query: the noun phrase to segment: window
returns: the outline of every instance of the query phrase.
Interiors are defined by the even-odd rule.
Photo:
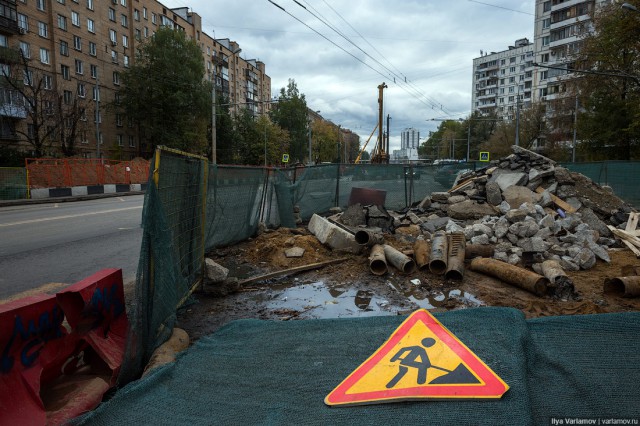
[[[117,136],[117,142],[118,146],[123,146],[123,135],[119,134]]]
[[[551,10],[551,1],[545,1],[543,4],[543,12],[547,12]]]
[[[67,19],[65,16],[59,15],[57,16],[58,28],[59,28],[66,31],[67,29]]]
[[[113,46],[117,45],[117,34],[115,30],[111,29],[109,31],[109,37],[111,42]]]
[[[96,56],[97,52],[96,42],[89,42],[89,54],[92,56]]]
[[[515,81],[515,77],[510,77],[509,79],[509,83],[514,83]]]
[[[51,90],[53,87],[53,81],[52,76],[47,74],[43,74],[43,85],[44,89],[49,90]]]
[[[93,100],[96,101],[100,101],[100,88],[94,86],[92,90],[93,94]]]
[[[69,56],[69,49],[68,42],[61,40],[60,43],[60,54],[64,56]]]
[[[135,29],[135,33],[134,35],[136,40],[140,41],[141,39],[141,33],[140,29],[135,28],[137,29]]]
[[[123,14],[121,16],[121,25],[126,28],[128,25],[128,19],[127,15]]]
[[[129,66],[129,56],[125,55],[123,55],[123,61],[124,67],[128,68]]]
[[[65,0],[57,0],[57,2],[64,5],[65,4]]]
[[[36,0],[36,5],[38,9],[38,10],[45,11],[46,9],[46,0]]]
[[[87,8],[91,10],[94,10],[94,0],[87,0]]]
[[[116,122],[116,126],[118,127],[122,127],[123,125],[122,114],[118,113],[115,116]]]
[[[140,21],[140,13],[138,9],[134,9],[134,20],[136,21]]]
[[[147,8],[145,7],[143,7],[143,17],[144,19],[148,19]]]
[[[92,64],[91,66],[90,64],[90,71],[91,77],[95,79],[96,78],[98,77],[98,70],[97,66]]]
[[[74,49],[80,51],[82,50],[82,41],[80,37],[75,35],[73,37]]]
[[[135,142],[134,137],[133,135],[129,135],[128,137],[129,141],[129,147],[135,147]]]
[[[63,100],[66,105],[70,104],[72,99],[72,92],[68,90],[64,90],[63,95]]]
[[[112,62],[116,64],[118,63],[118,55],[116,51],[112,50],[111,53]]]
[[[119,85],[120,83],[120,76],[119,72],[115,71],[113,73],[113,84],[115,85]]]
[[[515,57],[511,57],[509,61],[511,63],[515,63],[516,59]]]
[[[17,18],[18,16],[18,24],[19,28],[23,29],[25,32],[29,30],[28,18],[29,17],[23,14],[19,13],[18,12]]]
[[[114,97],[114,102],[116,105],[120,105],[121,101],[121,97],[119,92],[115,92]]]
[[[95,23],[93,20],[88,18],[87,21],[87,30],[91,33],[95,33]]]
[[[70,68],[66,65],[61,65],[61,72],[62,78],[66,80],[70,80]]]
[[[144,34],[145,38],[149,37],[149,31],[148,27],[144,27]]]
[[[540,71],[540,79],[543,80],[547,79],[548,72],[546,71]]]
[[[47,24],[42,22],[38,22],[38,35],[44,38],[48,38],[48,26]]]
[[[128,37],[127,35],[123,35],[122,38],[122,44],[124,47],[128,47]]]
[[[152,12],[152,23],[155,24],[157,23],[157,18],[156,14]]]
[[[83,61],[76,59],[75,62],[75,70],[76,74],[83,74]]]
[[[71,12],[72,24],[73,26],[78,27],[80,26],[80,17],[78,13],[74,11]]]
[[[127,5],[126,0],[120,0],[121,5],[126,7]]]
[[[23,81],[25,86],[32,86],[33,84],[33,74],[31,70],[23,70]]]
[[[548,46],[550,41],[550,37],[548,36],[543,36],[542,39],[542,46]]]
[[[31,56],[30,47],[29,43],[22,41],[20,41],[20,47],[21,55],[25,58],[30,58]]]
[[[50,54],[49,50],[45,48],[40,48],[40,61],[45,64],[49,64],[49,60]]]
[[[547,19],[543,19],[542,24],[542,28],[545,29],[550,28],[550,23],[551,19],[549,18],[545,18]]]
[[[510,103],[514,102],[514,98],[515,100],[514,96],[510,96],[509,95],[508,100]]]
[[[114,17],[116,16],[115,11],[113,8],[109,8],[109,20],[115,22],[116,18]]]
[[[510,73],[515,73],[516,71],[516,67],[510,67],[509,70]]]

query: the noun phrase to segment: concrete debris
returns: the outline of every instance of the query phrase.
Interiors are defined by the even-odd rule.
[[[205,269],[206,275],[205,284],[212,284],[225,282],[224,281],[228,278],[229,270],[223,266],[213,261],[212,259],[206,258],[205,261]]]
[[[285,257],[290,258],[299,258],[303,256],[305,251],[305,249],[300,247],[291,247],[293,248],[286,249],[285,252]]]

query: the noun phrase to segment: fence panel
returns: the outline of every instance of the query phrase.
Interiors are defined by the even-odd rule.
[[[133,161],[121,161],[97,159],[77,159],[73,158],[61,159],[41,158],[37,159],[27,159],[26,161],[30,176],[30,185],[34,188],[50,188],[92,185],[116,184],[146,183],[149,170],[149,162],[140,159]]]
[[[27,173],[25,168],[0,167],[0,200],[7,200],[24,199],[28,198],[28,192]]]
[[[588,177],[600,185],[607,185],[611,187],[616,195],[632,206],[640,208],[640,176],[640,161],[606,161],[604,162],[582,163],[564,163],[561,165],[572,171],[580,173]]]

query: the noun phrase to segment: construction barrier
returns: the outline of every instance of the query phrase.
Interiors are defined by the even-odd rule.
[[[0,167],[0,200],[9,200],[24,199],[28,198],[28,193],[27,172],[25,168],[9,167]]]
[[[60,424],[96,407],[100,403],[105,392],[115,384],[122,363],[128,326],[125,308],[121,269],[106,269],[71,286],[55,295],[41,295],[24,298],[0,306],[0,351],[0,424],[31,425]]]

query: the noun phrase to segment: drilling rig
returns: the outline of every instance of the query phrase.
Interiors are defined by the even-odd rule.
[[[378,100],[379,108],[379,118],[377,127],[378,129],[378,140],[371,157],[371,163],[380,164],[389,164],[389,158],[388,147],[385,147],[385,140],[383,128],[383,90],[388,87],[384,82],[378,86],[379,94]]]

